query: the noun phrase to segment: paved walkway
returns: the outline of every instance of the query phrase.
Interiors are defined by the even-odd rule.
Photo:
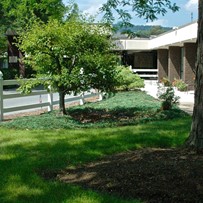
[[[194,91],[181,92],[176,90],[175,91],[175,95],[176,95],[180,97],[179,102],[179,107],[183,110],[191,115],[192,115],[194,103]],[[145,81],[145,88],[142,88],[143,91],[146,91],[146,93],[154,97],[155,98],[157,98],[158,89],[158,85],[157,81]]]

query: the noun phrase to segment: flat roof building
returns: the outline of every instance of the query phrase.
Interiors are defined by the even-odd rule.
[[[181,79],[188,84],[188,89],[194,89],[194,74],[196,58],[197,44],[196,46],[197,32],[197,22],[195,22],[179,27],[174,27],[173,30],[167,32],[155,37],[147,39],[141,39],[137,38],[133,39],[121,39],[115,41],[116,45],[116,50],[121,51],[123,55],[126,65],[131,65],[134,72],[138,73],[142,77],[147,79],[158,78],[159,82],[163,77],[168,78],[171,82],[175,79]]]

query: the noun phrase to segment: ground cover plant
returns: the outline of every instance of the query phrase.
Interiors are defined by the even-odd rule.
[[[58,129],[62,128],[66,129],[102,127],[122,126],[127,125],[133,125],[141,123],[145,123],[150,121],[161,120],[166,120],[174,118],[180,118],[188,115],[186,113],[177,108],[174,108],[168,111],[161,111],[161,102],[148,95],[143,92],[139,91],[131,91],[127,92],[120,92],[113,96],[100,102],[92,103],[88,103],[83,106],[77,106],[66,109],[69,115],[65,116],[59,115],[57,110],[51,113],[46,113],[39,116],[31,116],[19,118],[13,120],[2,124],[4,126],[23,129]]]

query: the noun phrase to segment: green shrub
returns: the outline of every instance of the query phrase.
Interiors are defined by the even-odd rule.
[[[176,104],[178,104],[179,97],[174,95],[176,94],[175,93],[173,87],[167,87],[164,92],[159,95],[159,100],[160,98],[162,102],[161,107],[162,110],[168,110],[172,109],[172,107]]]
[[[172,86],[171,85],[171,83],[169,79],[164,77],[161,79],[161,83],[166,87]]]
[[[6,68],[4,69],[0,69],[0,70],[3,74],[3,79],[6,80],[15,79],[18,75],[18,70],[13,68]]]
[[[117,68],[118,74],[117,78],[118,82],[118,84],[116,88],[118,90],[122,90],[120,91],[126,90],[124,91],[132,90],[136,90],[136,89],[144,87],[144,80],[140,78],[140,76],[136,74],[135,74],[131,71],[129,67],[122,66],[118,66]]]
[[[173,83],[171,84],[178,89],[180,91],[186,91],[188,86],[183,80],[179,79],[174,79]]]

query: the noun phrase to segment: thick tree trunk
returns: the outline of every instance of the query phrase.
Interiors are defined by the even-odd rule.
[[[190,135],[186,143],[187,146],[191,146],[198,150],[199,152],[203,152],[203,0],[199,0],[199,7],[198,28],[197,49],[197,59],[196,68],[195,89],[195,100],[193,112],[193,117],[191,130]]]
[[[65,95],[64,91],[60,90],[62,91],[59,91],[59,109],[60,113],[62,113],[64,115],[68,114],[67,113],[65,107]]]

